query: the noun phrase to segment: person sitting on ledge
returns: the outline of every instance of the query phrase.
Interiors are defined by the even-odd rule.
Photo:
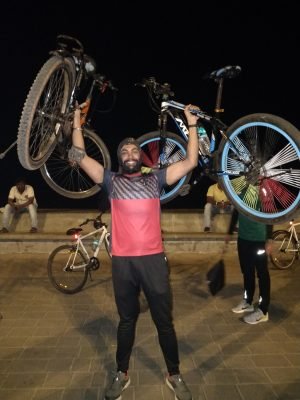
[[[21,212],[28,211],[30,216],[31,222],[31,226],[30,233],[37,233],[37,204],[33,187],[27,184],[25,178],[20,178],[16,180],[15,185],[10,190],[8,198],[8,202],[4,208],[3,215],[3,227],[0,231],[0,233],[9,233],[9,223],[11,214],[15,214]]]
[[[208,188],[205,207],[204,208],[204,232],[211,232],[211,224],[212,220],[216,214],[231,214],[233,211],[233,206],[228,199],[225,193],[219,183],[215,183]],[[237,226],[234,227],[234,232],[237,232]]]

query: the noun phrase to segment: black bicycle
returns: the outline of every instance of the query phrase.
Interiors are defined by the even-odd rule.
[[[214,116],[202,110],[198,113],[199,156],[198,177],[199,182],[202,175],[206,175],[219,182],[230,200],[237,210],[255,220],[265,223],[275,223],[290,220],[299,207],[300,197],[300,135],[298,129],[289,122],[280,117],[271,114],[259,113],[247,115],[239,119],[228,127],[220,118],[222,112],[221,101],[224,79],[235,77],[242,69],[238,66],[226,66],[208,75],[217,82],[218,88]],[[186,157],[186,147],[189,133],[186,120],[183,112],[184,105],[173,100],[174,94],[169,83],[160,84],[153,76],[135,84],[146,89],[151,107],[158,115],[158,130],[147,133],[137,139],[142,149],[143,166],[150,169],[165,168],[169,165]],[[167,203],[179,195],[186,195],[190,188],[190,181],[192,172],[173,185],[166,188],[161,192],[161,203]],[[176,128],[176,132],[170,131],[170,122]]]
[[[24,168],[30,170],[40,169],[42,176],[50,187],[61,195],[71,198],[86,198],[95,194],[101,189],[84,172],[76,163],[70,163],[68,159],[68,151],[72,145],[71,141],[73,114],[76,102],[85,103],[81,121],[87,154],[97,160],[106,168],[111,169],[111,161],[110,154],[105,144],[92,128],[90,122],[97,105],[96,88],[98,95],[104,95],[110,88],[111,98],[108,106],[101,112],[109,112],[114,104],[116,90],[111,81],[107,80],[105,76],[97,73],[95,61],[84,53],[84,48],[80,41],[75,38],[64,35],[57,35],[57,49],[50,52],[51,56],[38,73],[31,87],[24,105],[19,125],[17,141],[17,149],[19,161]]]

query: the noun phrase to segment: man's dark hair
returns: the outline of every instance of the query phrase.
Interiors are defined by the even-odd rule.
[[[18,177],[15,181],[15,185],[17,185],[17,184],[22,182],[22,183],[26,184],[26,179],[23,177]]]

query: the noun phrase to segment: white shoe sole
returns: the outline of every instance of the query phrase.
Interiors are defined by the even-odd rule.
[[[253,307],[249,307],[245,309],[238,310],[232,309],[232,312],[235,313],[240,314],[238,313],[250,312],[254,312],[254,307],[252,306]]]

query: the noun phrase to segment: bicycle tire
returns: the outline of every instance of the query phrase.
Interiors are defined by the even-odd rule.
[[[293,236],[290,240],[291,233],[285,230],[278,230],[273,232],[272,238],[273,240],[272,251],[270,257],[272,263],[279,269],[286,269],[290,268],[293,264],[295,260],[298,253],[296,240]]]
[[[76,271],[72,270],[63,270],[67,264],[69,259],[75,252],[75,248],[70,245],[62,245],[53,250],[48,259],[47,268],[49,280],[56,289],[65,294],[73,294],[77,293],[82,289],[85,284],[87,280],[88,274],[88,268],[85,267]],[[86,259],[81,251],[79,250],[76,256],[78,260],[79,265],[83,264],[88,264],[89,260]]]
[[[19,161],[24,168],[30,170],[35,170],[41,167],[50,155],[56,144],[56,139],[59,135],[65,122],[64,115],[68,110],[69,101],[75,77],[75,66],[71,59],[57,56],[53,56],[44,64],[38,73],[30,89],[23,107],[18,129],[17,144],[17,150]]]
[[[153,170],[165,168],[169,165],[185,158],[186,156],[186,149],[187,143],[180,137],[176,134],[171,132],[166,132],[164,135],[165,139],[162,139],[159,131],[153,131],[140,136],[137,140],[142,150],[142,163],[143,167],[153,169]],[[175,184],[163,188],[160,194],[160,201],[162,205],[169,202],[178,196],[184,185],[188,183],[192,175],[192,171],[175,183]],[[166,141],[164,145],[162,145],[162,140]],[[160,150],[161,147],[163,151]]]
[[[219,149],[219,169],[229,173],[220,176],[219,180],[226,194],[238,211],[252,219],[267,224],[272,224],[289,221],[295,214],[299,206],[300,198],[300,139],[299,130],[289,122],[275,115],[258,113],[242,117],[229,127],[226,133],[229,140],[222,139]],[[235,149],[238,149],[243,161],[238,157]]]
[[[75,199],[79,199],[91,197],[100,191],[100,186],[94,183],[90,177],[76,164],[69,163],[67,148],[57,143],[55,148],[47,160],[40,169],[41,175],[50,187],[59,194],[65,197]],[[110,154],[105,144],[99,136],[92,130],[85,128],[84,127],[83,134],[85,142],[86,153],[100,163],[107,169],[111,169],[111,161]]]

